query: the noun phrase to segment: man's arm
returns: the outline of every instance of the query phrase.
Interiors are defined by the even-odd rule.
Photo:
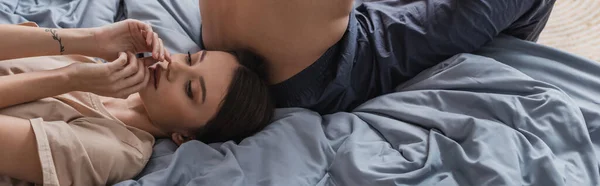
[[[43,180],[41,165],[37,148],[37,144],[34,132],[32,127],[28,120],[2,115],[0,115],[0,148],[2,151],[0,154],[0,175],[3,175],[22,180],[38,184],[42,184]]]
[[[92,30],[84,28],[78,29],[64,29],[42,28],[14,25],[0,25],[0,60],[20,58],[36,56],[61,55],[74,54],[93,54],[97,48],[95,39]]]

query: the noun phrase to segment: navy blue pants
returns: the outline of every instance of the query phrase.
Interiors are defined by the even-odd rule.
[[[427,68],[431,67],[456,54],[473,52],[492,40],[496,36],[502,33],[514,36],[526,40],[536,41],[547,21],[555,1],[551,0],[380,0],[376,1],[361,2],[351,14],[348,28],[343,38],[333,46],[316,62],[295,76],[279,84],[270,87],[278,107],[303,107],[325,114],[341,111],[349,111],[368,100],[377,96],[392,92],[395,87]]]

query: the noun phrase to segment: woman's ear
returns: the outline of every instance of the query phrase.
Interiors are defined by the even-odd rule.
[[[180,146],[184,143],[191,140],[193,140],[196,138],[193,136],[187,136],[180,133],[172,133],[171,137],[174,142],[179,146]]]

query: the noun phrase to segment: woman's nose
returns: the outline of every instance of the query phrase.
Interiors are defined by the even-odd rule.
[[[174,66],[177,66],[172,64],[174,63],[166,63],[165,67],[166,66],[167,75],[166,77],[168,81],[172,81],[174,79],[173,75],[175,74],[171,72],[175,71],[172,69],[177,68]]]
[[[148,67],[151,68],[155,68],[153,69],[162,68],[163,70],[167,70],[169,67],[168,68],[169,64],[166,62],[156,62],[154,63]]]
[[[166,72],[166,77],[168,81],[171,81],[173,77],[172,78],[171,68],[174,68],[171,65],[171,63],[165,62],[157,62],[152,65],[147,68],[149,68],[157,70],[162,70],[160,71]]]
[[[185,76],[186,73],[187,75],[189,70],[188,67],[181,62],[171,62],[169,63],[165,62],[160,62],[162,63],[161,66],[164,66],[167,72],[167,77],[168,81],[172,81],[181,76],[181,77]]]

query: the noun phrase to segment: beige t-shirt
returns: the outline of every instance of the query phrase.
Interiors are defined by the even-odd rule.
[[[141,171],[151,155],[154,142],[154,137],[147,132],[124,124],[109,113],[100,101],[98,96],[90,93],[80,92],[72,92],[70,93],[43,99],[6,108],[0,110],[0,114],[21,118],[29,120],[34,131],[36,138],[40,161],[42,166],[44,185],[110,185],[133,177]],[[73,62],[94,62],[91,58],[80,56],[48,56],[0,61],[0,76],[35,71],[54,69],[65,66]],[[0,186],[9,185],[31,185],[5,176],[0,176]]]

